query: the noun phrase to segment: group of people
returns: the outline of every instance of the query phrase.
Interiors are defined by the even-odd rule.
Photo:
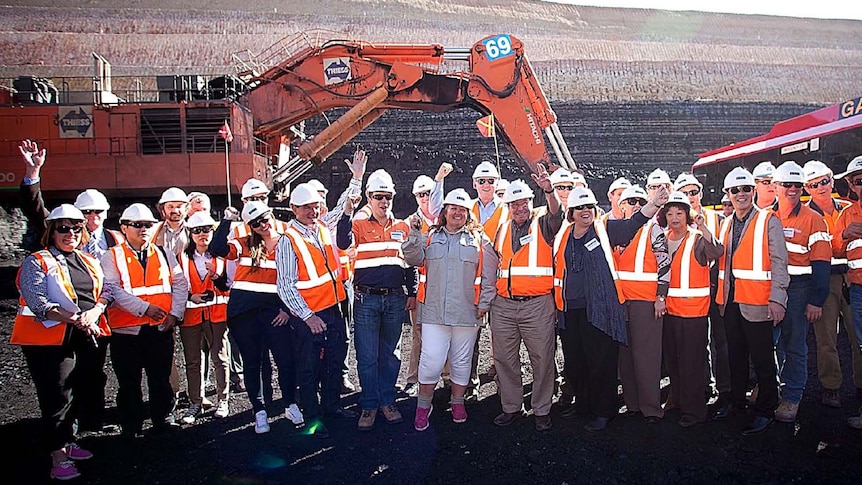
[[[296,185],[289,195],[290,221],[275,219],[265,183],[251,178],[242,188],[242,209],[227,208],[221,221],[213,220],[207,195],[169,187],[158,201],[159,221],[145,204],[133,203],[121,213],[118,232],[104,227],[108,200],[93,188],[48,212],[42,202],[38,176],[47,154],[27,140],[19,147],[28,169],[22,187],[25,212],[42,232],[41,247],[24,261],[17,281],[21,297],[11,343],[21,345],[36,387],[52,458],[52,478],[69,479],[80,475],[73,462],[93,457],[75,443],[75,423],[86,429],[100,426],[104,409],[105,360],[108,338],[118,385],[117,405],[124,437],[137,437],[147,416],[156,432],[195,422],[205,408],[214,407],[217,419],[229,416],[229,381],[235,361],[242,361],[242,378],[254,415],[255,433],[270,431],[271,361],[276,365],[286,419],[319,438],[328,436],[326,421],[356,418],[359,431],[372,431],[378,416],[391,425],[404,421],[395,399],[403,322],[413,323],[407,383],[416,384],[415,430],[429,429],[434,391],[442,377],[451,387],[450,410],[454,423],[468,421],[465,401],[478,387],[479,333],[490,327],[491,373],[496,379],[502,410],[493,423],[505,427],[525,417],[520,347],[525,345],[532,369],[531,409],[536,431],[549,431],[555,395],[563,417],[586,417],[586,431],[602,431],[619,414],[617,384],[621,380],[626,412],[657,423],[670,408],[680,410],[679,426],[688,428],[709,419],[707,403],[713,390],[718,394],[711,417],[719,420],[752,405],[753,415],[743,434],[761,433],[774,420],[793,422],[807,382],[807,324],[814,323],[823,404],[840,407],[841,374],[837,351],[838,323],[842,320],[853,344],[854,382],[862,390],[862,356],[853,323],[862,320],[862,205],[832,199],[833,178],[845,176],[857,197],[862,194],[862,156],[837,177],[818,161],[733,169],[723,181],[728,207],[723,214],[701,206],[702,184],[689,173],[672,179],[660,168],[648,175],[644,189],[621,177],[610,185],[606,214],[581,173],[538,166],[531,179],[546,204],[536,208],[532,186],[523,180],[503,181],[494,163],[480,162],[472,174],[476,199],[459,187],[443,195],[443,183],[453,166],[444,162],[433,178],[422,174],[412,185],[418,211],[402,221],[391,213],[396,184],[385,170],[374,171],[364,183],[365,205],[360,206],[367,157],[360,149],[346,162],[353,177],[331,212],[326,208],[327,187],[315,180]],[[361,394],[358,413],[342,405],[351,321]],[[179,385],[174,358],[174,326],[180,329],[190,404],[178,423],[173,412]],[[213,365],[218,403],[210,403],[205,396],[206,352]],[[661,402],[662,363],[670,376],[670,396]],[[150,407],[144,408],[141,373],[146,372]],[[558,370],[555,359],[559,339],[565,364]],[[804,186],[812,198],[806,205],[800,200]],[[756,397],[748,398],[753,373]],[[847,422],[862,429],[862,416]]]

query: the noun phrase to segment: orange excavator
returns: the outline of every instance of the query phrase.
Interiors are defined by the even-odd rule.
[[[539,163],[575,169],[574,162],[557,124],[556,117],[538,83],[524,52],[523,43],[512,35],[489,35],[469,48],[449,48],[441,45],[375,44],[358,41],[330,40],[317,46],[305,35],[277,44],[245,64],[260,73],[253,77],[253,88],[245,97],[254,119],[254,133],[272,147],[281,146],[280,153],[285,154],[290,142],[302,134],[294,128],[304,120],[334,108],[351,108],[313,138],[301,143],[294,156],[278,161],[273,178],[276,184],[289,184],[314,165],[319,164],[390,109],[398,109],[440,112],[468,107],[493,121],[493,129],[515,158],[534,171]],[[454,62],[466,63],[467,70],[445,71],[445,67]],[[553,164],[545,139],[545,135],[559,162]]]

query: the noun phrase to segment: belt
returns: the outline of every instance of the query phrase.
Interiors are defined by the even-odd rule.
[[[544,296],[548,296],[546,295],[535,295],[531,296],[519,296],[503,297],[505,298],[514,301],[521,302],[530,300]]]
[[[370,287],[363,285],[355,285],[354,289],[358,292],[375,295],[383,295],[396,294],[403,295],[403,288],[378,288]]]

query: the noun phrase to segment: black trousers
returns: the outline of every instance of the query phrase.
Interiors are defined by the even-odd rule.
[[[118,384],[117,405],[120,416],[120,422],[124,433],[140,432],[146,415],[144,406],[141,382],[142,378],[142,370],[146,372],[149,402],[149,414],[154,427],[164,426],[165,419],[173,410],[175,398],[170,383],[171,368],[174,356],[174,330],[162,332],[155,326],[143,325],[138,335],[116,333],[112,334],[112,361]]]
[[[110,337],[96,338],[96,346],[87,338],[88,345],[82,345],[78,347],[77,358],[77,370],[75,374],[79,377],[74,384],[75,394],[73,405],[75,406],[79,429],[93,431],[101,430],[104,423],[105,407],[105,386],[107,382],[107,375],[105,371],[105,363]]]
[[[779,402],[775,352],[773,338],[773,325],[772,321],[751,322],[743,318],[738,303],[731,303],[726,306],[724,320],[727,337],[731,379],[731,393],[734,403],[741,406],[746,403],[746,394],[749,378],[749,356],[753,365],[759,388],[757,399],[754,405],[754,410],[757,415],[771,417]]]
[[[325,322],[327,329],[321,334],[313,335],[307,324],[299,318],[292,317],[290,323],[294,331],[299,387],[302,398],[303,412],[306,418],[314,418],[321,414],[334,412],[339,407],[342,378],[342,366],[346,356],[348,347],[346,322],[336,306],[315,313]],[[320,394],[320,399],[318,402],[318,389]]]
[[[586,308],[565,311],[565,328],[559,331],[564,358],[564,373],[574,389],[576,410],[581,414],[613,419],[618,413],[617,371],[618,367],[619,344],[606,334],[594,327],[587,319]]]
[[[703,375],[701,364],[707,360],[708,324],[708,316],[687,318],[667,314],[664,318],[663,346],[665,363],[667,367],[670,379],[670,390],[680,408],[682,414],[690,416],[699,421],[705,421],[707,413],[707,402],[706,395],[707,383]]]

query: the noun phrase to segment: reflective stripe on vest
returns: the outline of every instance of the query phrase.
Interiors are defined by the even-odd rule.
[[[205,278],[201,280],[193,259],[188,257],[187,253],[183,251],[180,257],[180,263],[184,274],[189,284],[189,294],[202,294],[211,290],[215,296],[212,300],[195,303],[189,299],[186,304],[186,311],[181,326],[194,326],[206,321],[217,323],[225,322],[227,318],[226,307],[229,300],[228,294],[216,288],[212,281],[212,276],[208,270]],[[215,270],[215,274],[221,276],[225,271],[225,259],[214,256],[211,260]]]
[[[323,247],[323,252],[313,241],[306,239],[295,227],[288,227],[284,234],[289,238],[297,258],[297,276],[296,287],[306,304],[314,313],[330,307],[346,299],[346,294],[339,274],[340,268],[329,230],[322,223],[318,222],[317,229],[317,234]]]
[[[401,246],[410,230],[409,226],[403,221],[395,219],[387,219],[384,226],[372,218],[364,220],[354,221],[353,228],[356,243],[354,269],[358,270],[386,266],[396,266],[402,268],[409,267],[404,260]]]
[[[654,223],[650,221],[640,228],[630,244],[620,253],[616,257],[616,265],[621,289],[626,300],[655,301],[658,288],[658,264],[652,246],[651,234]]]
[[[698,231],[689,228],[680,248],[673,254],[670,274],[671,278],[666,302],[668,314],[688,318],[705,316],[709,313],[710,297],[710,282],[708,266],[701,266],[695,257],[693,249],[698,237],[703,235]]]
[[[768,255],[768,220],[774,215],[769,211],[755,208],[754,221],[749,223],[745,232],[742,236],[732,258],[732,274],[736,280],[735,285],[734,300],[739,303],[757,305],[764,305],[768,304],[771,288],[771,261]],[[727,218],[722,225],[719,241],[726,249],[719,261],[717,304],[725,304],[724,284],[728,246],[727,242],[730,236],[732,216]]]
[[[496,249],[500,257],[500,265],[498,270],[497,289],[498,294],[505,297],[518,296],[537,296],[549,294],[553,291],[553,249],[544,239],[539,228],[539,215],[534,213],[529,227],[528,240],[516,253],[512,254],[512,232],[510,228],[514,221],[509,221],[501,227],[500,231],[496,236]]]
[[[479,208],[480,201],[477,198],[471,210],[471,211],[476,221],[481,224],[486,235],[490,240],[494,240],[495,236],[499,231],[509,220],[509,213],[507,204],[503,203],[500,199],[494,212],[484,223],[481,223]]]
[[[115,268],[120,278],[120,285],[124,291],[139,298],[145,302],[169,311],[172,304],[172,271],[162,250],[152,243],[147,246],[147,263],[146,268],[142,267],[135,252],[129,247],[127,242],[109,249],[113,255]],[[145,315],[138,317],[127,312],[117,305],[112,305],[108,310],[108,320],[112,328],[121,328],[146,324],[158,325],[165,319],[155,320]]]

